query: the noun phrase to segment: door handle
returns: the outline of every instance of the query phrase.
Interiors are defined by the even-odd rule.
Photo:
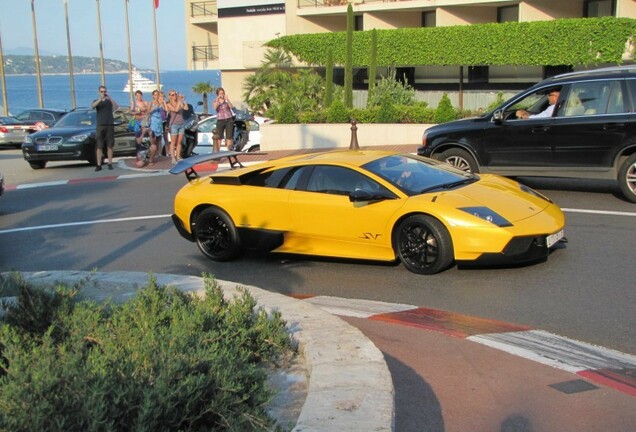
[[[534,134],[543,134],[548,132],[550,128],[547,126],[543,126],[541,127],[535,127],[531,129],[531,132]]]
[[[602,128],[605,131],[615,131],[620,130],[625,128],[625,124],[623,123],[613,123],[611,124],[604,124]]]

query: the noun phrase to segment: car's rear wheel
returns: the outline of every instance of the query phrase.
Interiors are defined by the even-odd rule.
[[[618,179],[619,185],[624,196],[631,202],[636,202],[636,154],[633,154],[624,161],[619,171]]]
[[[32,169],[36,170],[39,169],[43,169],[46,165],[47,161],[33,161],[28,163],[30,165]]]
[[[466,172],[479,173],[479,168],[476,161],[473,156],[470,155],[470,153],[464,150],[455,148],[444,151],[435,157],[436,159],[447,163],[457,168]]]
[[[205,256],[215,261],[226,261],[231,260],[239,256],[241,251],[241,247],[238,232],[234,224],[228,215],[220,209],[214,207],[210,207],[202,211],[196,218],[194,226],[194,233],[197,245]]]
[[[413,215],[402,221],[397,228],[394,234],[394,247],[399,258],[405,267],[411,272],[429,275],[437,273],[446,269],[452,264],[454,257],[452,239],[446,227],[438,220],[430,216],[422,215]]]

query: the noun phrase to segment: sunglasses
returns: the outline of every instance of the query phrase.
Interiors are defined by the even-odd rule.
[[[108,91],[104,90],[101,90],[98,92],[102,93],[106,93]]]
[[[176,93],[171,93],[168,95],[172,96],[176,96]]]

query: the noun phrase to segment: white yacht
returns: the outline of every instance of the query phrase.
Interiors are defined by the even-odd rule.
[[[138,71],[134,68],[132,72],[133,91],[141,90],[143,92],[151,92],[157,89],[161,89],[164,85],[157,85],[155,82],[144,76]],[[123,88],[123,92],[130,92],[130,79]]]

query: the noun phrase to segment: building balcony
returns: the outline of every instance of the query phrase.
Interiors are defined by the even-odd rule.
[[[217,1],[203,1],[199,2],[195,2],[191,3],[190,8],[190,23],[195,24],[211,23],[218,22],[218,8]]]
[[[218,45],[196,45],[192,47],[191,58],[192,68],[195,70],[219,69],[219,50]]]

